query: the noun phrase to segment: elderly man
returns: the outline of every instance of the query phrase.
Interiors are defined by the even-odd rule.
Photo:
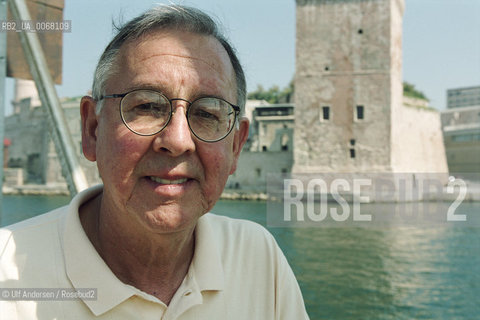
[[[245,81],[242,69],[233,49],[220,33],[211,18],[196,9],[178,6],[162,6],[151,10],[126,24],[106,48],[96,69],[92,97],[84,97],[81,102],[83,152],[90,161],[96,161],[103,185],[88,189],[74,198],[69,206],[7,228],[0,235],[0,278],[2,288],[35,288],[96,289],[94,299],[80,295],[80,299],[64,301],[59,296],[46,301],[21,301],[14,299],[0,302],[0,318],[5,319],[249,319],[308,319],[297,282],[285,258],[272,237],[265,229],[253,223],[207,214],[219,198],[229,175],[235,171],[239,155],[248,135],[248,121],[242,115],[245,102]]]

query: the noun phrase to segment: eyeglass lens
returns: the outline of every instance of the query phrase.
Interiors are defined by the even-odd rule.
[[[137,90],[129,93],[122,98],[121,105],[121,116],[126,126],[132,131],[141,135],[152,135],[161,131],[168,123],[171,116],[171,105],[169,100],[165,96],[160,93],[148,90]],[[212,142],[220,140],[229,134],[233,127],[235,119],[235,112],[230,104],[220,99],[208,97],[196,100],[187,108],[187,119],[191,132],[198,138],[205,141]]]

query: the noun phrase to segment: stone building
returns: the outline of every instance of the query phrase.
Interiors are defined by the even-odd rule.
[[[480,173],[480,104],[476,106],[462,107],[457,107],[443,111],[441,115],[444,139],[448,164],[450,172],[455,173]]]
[[[262,152],[271,151],[284,151],[293,150],[294,113],[294,104],[272,104],[274,105],[259,106],[253,111],[250,131],[255,138],[253,144],[250,149],[250,151]]]
[[[8,153],[8,158],[5,163],[9,171],[17,172],[16,176],[21,178],[11,178],[11,181],[19,181],[23,184],[42,184],[50,186],[55,186],[59,189],[67,189],[66,183],[63,177],[59,159],[50,135],[50,124],[47,118],[47,114],[40,102],[33,82],[26,80],[16,80],[15,98],[13,102],[14,110],[13,114],[5,118],[5,136],[10,142]],[[80,97],[61,100],[66,121],[74,142],[77,155],[87,177],[89,184],[98,183],[99,179],[95,164],[85,159],[82,154],[81,143],[81,125],[79,111]],[[12,176],[11,172],[5,176]]]
[[[413,100],[405,101],[403,96],[402,73],[402,22],[404,7],[404,0],[297,0],[295,103],[294,173],[354,172],[448,172],[446,162],[439,116],[438,112]]]
[[[290,173],[293,165],[293,156],[294,116],[294,105],[290,104],[277,104],[267,105],[262,102],[258,101],[257,105],[249,103],[251,109],[249,139],[242,152],[235,174],[229,177],[227,184],[227,188],[239,190],[262,192],[266,192],[266,181],[269,174]]]

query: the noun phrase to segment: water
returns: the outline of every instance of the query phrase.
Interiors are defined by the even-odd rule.
[[[456,227],[449,225],[431,228],[398,227],[368,228],[269,228],[282,248],[296,275],[303,292],[308,312],[312,319],[480,319],[480,309],[480,228]],[[3,224],[11,223],[67,203],[68,197],[4,196],[3,210],[4,214]],[[218,213],[251,220],[266,225],[266,202],[220,201],[212,211]],[[469,207],[472,212],[480,212],[480,203],[473,203]]]

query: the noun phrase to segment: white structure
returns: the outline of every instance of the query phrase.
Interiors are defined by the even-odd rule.
[[[447,159],[450,172],[454,173],[480,173],[480,104],[479,106],[463,107],[458,107],[443,111],[441,115]]]
[[[39,98],[35,84],[36,83],[32,80],[15,79],[15,95],[13,103],[14,105],[14,111],[15,113],[19,112],[20,104],[21,101],[28,98],[30,99],[30,105],[33,107],[37,107],[41,106],[41,102]]]
[[[480,85],[475,87],[467,87],[452,89],[447,90],[447,108],[450,109],[456,108],[476,106],[480,106]]]

